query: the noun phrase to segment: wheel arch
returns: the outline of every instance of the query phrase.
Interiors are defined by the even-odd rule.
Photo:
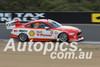
[[[68,33],[64,32],[62,32],[58,34],[57,38],[59,38],[60,34],[65,33],[66,33],[68,37],[68,41],[69,41],[69,37]]]
[[[18,39],[20,34],[24,34],[27,35],[28,40],[29,40],[29,36],[25,33],[21,32],[23,33],[19,33],[18,37]]]

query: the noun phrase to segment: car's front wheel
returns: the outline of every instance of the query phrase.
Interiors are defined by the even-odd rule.
[[[68,43],[68,35],[65,33],[61,33],[58,38],[60,38],[58,39],[62,42],[66,42],[67,41]]]
[[[27,41],[28,41],[28,36],[26,34],[22,33],[18,35],[20,36],[18,37],[20,41],[24,42]]]

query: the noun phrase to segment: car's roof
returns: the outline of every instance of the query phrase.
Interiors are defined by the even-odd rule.
[[[38,20],[32,21],[28,23],[25,24],[30,24],[35,22],[39,22],[37,21],[42,22],[49,23],[53,21],[54,20],[48,19],[40,19]]]

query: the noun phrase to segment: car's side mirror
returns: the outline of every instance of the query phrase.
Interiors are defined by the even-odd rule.
[[[50,30],[50,28],[49,27],[45,27],[46,30]]]

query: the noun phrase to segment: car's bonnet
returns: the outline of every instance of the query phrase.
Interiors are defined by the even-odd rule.
[[[75,27],[71,26],[62,26],[56,29],[58,29],[64,31],[81,31],[81,30]]]

